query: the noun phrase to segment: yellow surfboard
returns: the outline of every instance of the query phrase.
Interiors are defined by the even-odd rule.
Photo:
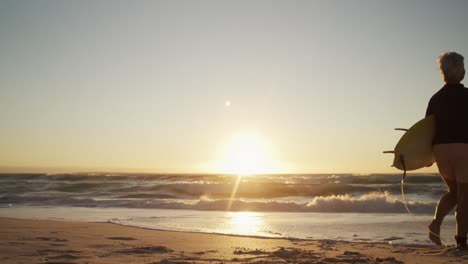
[[[395,129],[406,131],[396,145],[393,151],[386,151],[383,153],[394,153],[395,155],[393,163],[393,166],[401,170],[416,170],[428,166],[434,162],[434,158],[432,150],[432,143],[434,135],[435,118],[431,115],[419,121],[409,129]]]

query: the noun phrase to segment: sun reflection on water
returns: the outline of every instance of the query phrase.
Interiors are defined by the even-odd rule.
[[[247,235],[258,235],[261,230],[262,221],[260,215],[254,212],[228,212],[227,215],[229,219],[228,222],[228,227],[232,233]]]

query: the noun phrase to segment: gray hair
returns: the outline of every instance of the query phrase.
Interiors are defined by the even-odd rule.
[[[458,83],[463,79],[465,74],[464,61],[464,57],[456,52],[445,52],[438,57],[439,68],[445,82],[448,83]]]

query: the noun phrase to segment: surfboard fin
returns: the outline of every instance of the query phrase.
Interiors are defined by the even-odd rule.
[[[409,130],[410,129],[400,128],[395,128],[394,130],[402,131],[406,131],[405,132]]]

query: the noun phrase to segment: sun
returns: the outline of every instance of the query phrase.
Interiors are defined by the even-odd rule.
[[[244,132],[231,136],[226,142],[222,149],[222,157],[218,163],[218,168],[221,172],[225,173],[241,175],[245,175],[269,173],[275,173],[279,170],[278,162],[276,162],[274,150],[272,144],[264,137],[257,133],[251,132]]]

